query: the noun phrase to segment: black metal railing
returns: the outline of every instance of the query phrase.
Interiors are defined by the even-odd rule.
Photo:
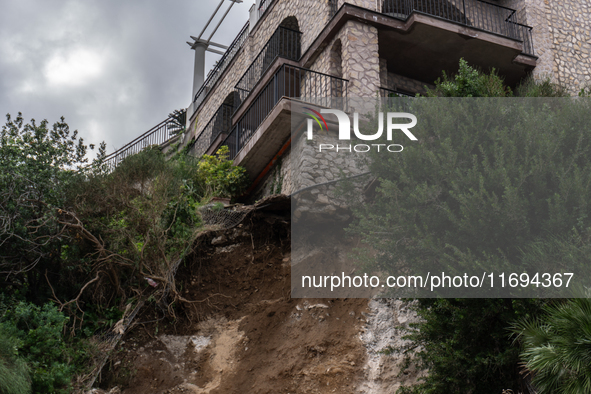
[[[232,115],[234,111],[233,105],[222,104],[196,139],[192,150],[192,154],[199,157],[206,153],[208,150],[220,135],[226,135],[230,132],[232,124]]]
[[[508,22],[514,25],[515,37],[511,37],[523,42],[524,50],[523,48],[523,53],[531,55],[535,55],[534,48],[532,33],[532,27],[520,23],[514,22]]]
[[[263,16],[266,11],[275,0],[261,0],[258,11],[258,19],[259,19]]]
[[[330,19],[335,16],[338,11],[338,0],[328,0],[329,12],[329,19]]]
[[[276,30],[238,82],[236,88],[239,93],[239,98],[240,102],[244,101],[252,89],[260,80],[264,74],[276,58],[280,57],[297,61],[301,56],[301,32],[280,26]]]
[[[469,26],[522,41],[524,44],[523,53],[534,55],[531,33],[532,28],[520,23],[517,14],[513,9],[479,0],[384,0],[382,10],[384,14],[401,19],[406,19],[414,12],[418,12],[433,16],[464,25]]]
[[[284,64],[275,73],[272,78],[259,93],[256,98],[233,127],[232,131],[222,144],[229,147],[231,159],[235,158],[238,152],[242,149],[282,97],[299,98],[303,100],[320,97],[340,101],[336,104],[332,103],[333,108],[343,104],[347,95],[347,80],[329,75],[290,65]]]
[[[415,97],[416,95],[412,93],[394,89],[390,89],[382,87],[379,88],[379,93],[380,97],[384,98],[393,97]]]
[[[194,96],[194,102],[203,102],[204,99],[211,90],[213,86],[218,80],[222,74],[226,69],[245,42],[249,31],[249,23],[247,22],[222,57],[216,64],[212,70],[210,70],[206,79],[201,87]]]
[[[174,137],[184,130],[184,125],[179,124],[174,118],[169,117],[140,136],[104,158],[99,165],[103,171],[110,172],[114,170],[121,161],[130,156],[140,152],[146,148],[152,146],[160,146]]]

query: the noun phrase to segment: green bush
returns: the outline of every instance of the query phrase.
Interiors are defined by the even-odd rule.
[[[13,344],[14,351],[27,363],[30,369],[33,393],[66,393],[76,368],[73,362],[75,355],[75,350],[66,343],[63,336],[64,328],[68,320],[54,305],[47,304],[42,307],[23,302],[19,302],[6,310],[0,318],[0,330],[5,336],[17,339]],[[23,362],[15,364],[20,366],[22,372]]]
[[[512,95],[511,89],[503,84],[503,80],[493,68],[490,74],[483,73],[477,69],[470,66],[464,59],[460,59],[458,73],[452,77],[448,76],[444,71],[442,77],[435,82],[436,88],[428,92],[427,96],[454,97],[507,97]]]
[[[216,156],[204,155],[198,165],[197,177],[202,184],[206,185],[210,194],[215,197],[223,197],[228,198],[240,195],[245,189],[248,183],[248,178],[246,171],[243,167],[234,166],[232,161],[229,158],[229,150],[227,146],[223,146],[218,150]]]
[[[6,333],[4,329],[0,325],[0,392],[4,394],[27,394],[31,392],[31,383],[28,368],[25,361],[19,356],[18,349],[19,341]]]
[[[418,99],[414,106],[430,110],[434,116],[423,119],[421,140],[404,148],[404,154],[384,156],[379,154],[369,163],[370,170],[380,183],[371,204],[359,204],[353,208],[358,221],[353,222],[351,231],[369,244],[373,253],[366,253],[363,261],[377,271],[426,272],[434,266],[463,271],[466,266],[496,267],[500,270],[507,266],[555,266],[561,250],[572,250],[558,245],[562,242],[571,244],[577,232],[588,237],[590,227],[591,173],[591,132],[582,126],[590,113],[566,100],[506,100],[512,93],[496,73],[484,74],[461,60],[458,74],[452,77],[444,75],[430,95],[441,97],[504,97],[500,99]],[[543,301],[524,299],[418,299],[417,304],[420,321],[409,337],[418,357],[418,361],[429,373],[417,386],[404,390],[420,393],[459,393],[498,394],[505,389],[520,390],[519,349],[513,346],[507,330],[511,322],[523,316],[535,316],[543,305]],[[518,93],[523,95],[561,96],[558,86],[543,82],[529,82]],[[543,104],[549,102],[558,106],[558,101],[565,106],[558,117]],[[481,124],[462,122],[466,115],[478,111]],[[540,243],[554,247],[544,250],[544,260],[538,255]],[[550,242],[550,235],[561,237],[559,242]]]

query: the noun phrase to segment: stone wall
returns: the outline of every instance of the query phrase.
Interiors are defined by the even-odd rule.
[[[543,0],[505,0],[500,4],[517,10],[519,16],[524,16],[526,24],[533,27],[532,35],[534,43],[535,55],[539,57],[537,66],[533,73],[534,77],[541,78],[549,77],[554,81],[566,86],[572,94],[576,94],[582,87],[591,84],[590,68],[591,60],[591,3],[585,0],[565,0],[561,1]]]
[[[256,188],[249,198],[250,200],[255,201],[274,194],[283,194],[288,195],[293,192],[291,157],[291,150],[288,149],[276,162],[274,166]]]
[[[554,54],[554,61],[552,70],[557,78],[558,82],[567,86],[572,93],[576,93],[585,84],[589,84],[591,78],[590,74],[591,54],[591,2],[584,0],[570,0],[554,1],[544,0],[550,11],[548,17],[549,23],[548,27],[553,39],[552,45]]]
[[[576,93],[583,85],[591,82],[590,68],[591,58],[591,4],[586,0],[565,0],[560,2],[549,0],[500,0],[499,4],[516,10],[518,20],[532,27],[535,55],[539,57],[537,66],[532,73],[536,77],[550,76],[554,81],[567,85],[572,93]],[[312,70],[348,79],[348,97],[376,97],[379,88],[398,89],[414,93],[424,93],[426,84],[388,71],[386,60],[379,58],[378,30],[373,26],[349,19],[311,66]],[[243,47],[216,87],[216,91],[207,97],[200,110],[197,121],[192,124],[191,131],[194,135],[202,130],[258,54],[279,25],[290,16],[297,18],[299,29],[302,33],[301,46],[302,55],[308,49],[330,20],[329,0],[277,0],[251,31]],[[325,158],[294,156],[293,151],[302,147],[292,146],[260,184],[254,195],[263,196],[280,192],[288,194],[306,185],[331,180],[339,173],[338,164],[308,178],[301,173],[302,169],[325,168],[318,160],[330,159],[330,153]],[[382,0],[346,0],[349,4],[379,11],[382,7]],[[329,198],[321,192],[316,198],[324,199]],[[330,136],[319,135],[317,143]],[[343,4],[344,0],[338,0],[339,9]],[[302,139],[295,145],[306,141]]]
[[[299,29],[302,33],[301,46],[302,54],[306,51],[325,26],[329,19],[329,9],[328,0],[276,0],[251,31],[242,48],[234,60],[233,64],[229,66],[214,88],[215,92],[209,95],[202,104],[197,116],[197,120],[193,121],[189,129],[191,133],[190,139],[200,133],[210,120],[224,100],[233,91],[235,86],[275,31],[285,18],[292,16],[297,18]]]
[[[234,87],[244,72],[250,64],[250,53],[248,50],[246,42],[241,50],[237,54],[234,59],[232,64],[227,68],[224,75],[219,79],[214,87],[215,91],[205,99],[196,117],[191,124],[189,129],[190,134],[189,139],[194,137],[201,132],[219,108],[229,94],[234,91]]]
[[[340,142],[335,132],[315,130],[314,139],[310,142],[303,133],[292,138],[291,155],[289,165],[291,169],[291,180],[288,190],[293,193],[302,189],[332,181],[346,178],[367,171],[359,163],[362,153],[353,152],[344,154],[333,151],[327,151],[319,152],[319,144],[326,144],[336,145]],[[346,201],[339,197],[339,185],[334,183],[308,189],[298,194],[294,214],[294,219],[315,222],[321,222],[327,218],[333,219],[338,218],[346,220],[349,214]],[[359,179],[354,182],[367,183],[367,178]]]
[[[379,51],[378,32],[376,27],[350,20],[346,22],[341,31],[342,43],[343,77],[349,80],[348,87],[348,95],[351,97],[376,97],[380,86]]]
[[[339,9],[344,3],[346,3],[372,10],[381,10],[382,6],[383,0],[338,0]]]

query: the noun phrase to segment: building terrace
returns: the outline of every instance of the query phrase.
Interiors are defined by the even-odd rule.
[[[413,95],[424,91],[443,71],[454,72],[461,57],[470,63],[487,69],[493,67],[501,73],[509,84],[515,85],[536,66],[531,28],[522,23],[518,12],[508,7],[479,0],[387,0],[378,2],[369,0],[329,1],[295,0],[260,0],[252,7],[250,20],[203,84],[195,88],[194,99],[189,109],[189,127],[182,143],[191,145],[193,155],[212,154],[220,145],[228,145],[235,164],[244,165],[254,181],[279,152],[284,152],[290,136],[290,99],[306,97],[371,97],[389,92]]]

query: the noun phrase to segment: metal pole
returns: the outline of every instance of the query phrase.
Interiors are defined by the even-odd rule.
[[[463,4],[464,18],[464,24],[467,25],[467,21],[466,10],[465,0],[462,0]]]
[[[198,38],[199,40],[215,16],[222,5],[224,1],[225,0],[221,0],[219,4],[214,12],[208,21],[200,34],[199,34]]]
[[[232,0],[230,5],[215,28],[209,37],[207,41],[208,44],[209,42],[218,29],[221,24],[224,20],[227,15],[235,3],[234,0],[233,2]]]

